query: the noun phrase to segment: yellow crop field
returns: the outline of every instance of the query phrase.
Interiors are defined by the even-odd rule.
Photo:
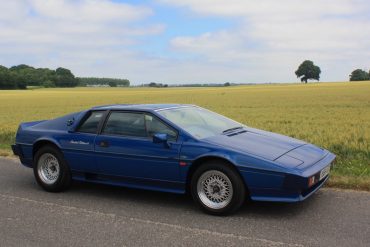
[[[0,147],[2,156],[10,153],[9,145],[14,141],[14,136],[19,123],[25,121],[48,119],[72,112],[98,105],[121,103],[186,103],[195,104],[212,110],[241,122],[249,126],[280,133],[310,142],[334,152],[338,157],[338,161],[333,170],[329,186],[370,190],[370,82],[291,84],[239,86],[225,87],[189,88],[82,88],[64,89],[6,90],[0,91]]]

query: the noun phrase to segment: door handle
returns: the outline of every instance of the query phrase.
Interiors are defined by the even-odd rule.
[[[101,141],[99,145],[101,147],[109,147],[109,145],[108,141]]]

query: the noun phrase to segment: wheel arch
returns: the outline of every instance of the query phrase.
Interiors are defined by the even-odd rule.
[[[48,139],[39,139],[33,144],[32,151],[32,159],[33,159],[37,151],[42,147],[48,145],[52,146],[60,150],[61,148],[54,140]]]
[[[243,183],[249,197],[249,190],[248,186],[234,163],[225,157],[221,157],[216,155],[207,155],[198,158],[193,161],[188,171],[186,178],[186,191],[189,192],[190,190],[191,179],[195,171],[201,166],[205,163],[211,161],[219,161],[223,162],[230,168],[237,172],[243,182]]]

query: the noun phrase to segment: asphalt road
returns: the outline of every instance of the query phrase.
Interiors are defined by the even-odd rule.
[[[370,193],[323,189],[305,202],[293,204],[279,203],[264,203],[248,202],[237,214],[226,217],[217,217],[204,214],[194,206],[189,196],[153,192],[84,183],[75,183],[69,191],[62,193],[48,193],[40,189],[34,179],[32,170],[24,167],[16,160],[0,158],[0,246],[200,246],[359,246],[370,246]]]

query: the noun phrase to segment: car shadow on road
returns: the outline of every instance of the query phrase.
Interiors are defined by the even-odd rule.
[[[96,200],[107,200],[113,203],[131,203],[138,207],[147,207],[148,205],[153,209],[157,208],[163,210],[163,208],[169,211],[176,211],[180,212],[185,211],[189,211],[201,214],[200,210],[194,204],[190,195],[175,194],[160,192],[135,189],[107,185],[82,182],[74,182],[73,186],[67,193],[79,194],[96,198]],[[317,199],[315,194],[304,202],[292,203],[266,202],[256,202],[248,200],[245,203],[233,216],[249,216],[267,218],[295,217],[304,213],[308,209],[315,206]]]

